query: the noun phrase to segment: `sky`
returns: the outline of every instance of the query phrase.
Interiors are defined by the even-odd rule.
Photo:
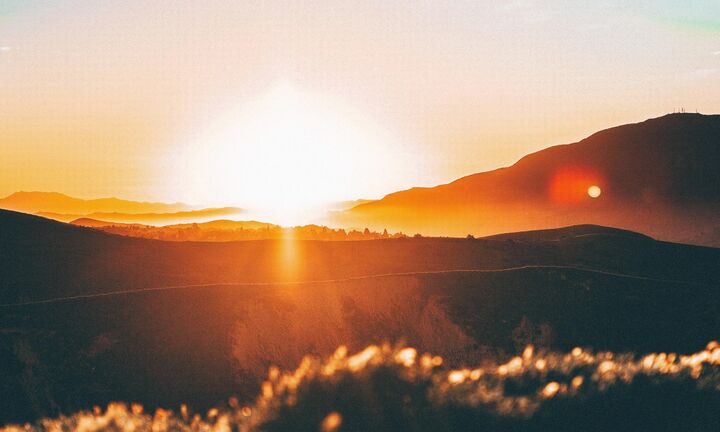
[[[331,1],[175,1],[0,0],[0,197],[18,190],[52,190],[86,198],[116,196],[132,199],[276,208],[308,202],[378,197],[409,186],[441,184],[472,173],[512,164],[523,155],[556,144],[573,142],[603,128],[659,116],[677,110],[720,113],[720,4],[717,0],[593,1]]]

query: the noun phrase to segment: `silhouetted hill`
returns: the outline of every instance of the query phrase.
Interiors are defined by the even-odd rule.
[[[387,195],[383,199],[360,205],[347,212],[338,214],[336,218],[343,223],[438,235],[463,235],[469,233],[478,235],[579,224],[595,224],[622,228],[643,232],[662,239],[678,241],[702,241],[697,232],[712,230],[720,225],[716,216],[720,210],[720,124],[719,115],[673,114],[639,123],[616,127],[599,132],[577,143],[552,147],[526,156],[510,167],[471,175],[447,184],[429,188],[416,188]],[[587,190],[592,185],[600,186],[602,193],[598,198],[589,198]]]
[[[47,212],[65,214],[78,214],[83,215],[98,212],[143,213],[165,213],[191,210],[190,206],[180,203],[171,204],[147,202],[140,202],[111,198],[106,198],[86,200],[72,197],[56,192],[16,192],[5,198],[0,199],[0,208],[28,213]]]
[[[536,233],[516,233],[508,239],[420,238],[391,239],[359,242],[342,242],[267,240],[216,243],[204,242],[168,242],[111,235],[97,230],[61,223],[25,214],[0,210],[0,267],[3,276],[0,280],[0,299],[2,303],[171,285],[190,284],[324,280],[393,273],[454,270],[493,269],[535,265],[566,265],[657,278],[712,283],[720,282],[720,250],[659,242],[640,235],[610,236],[572,235],[578,228],[572,227],[557,231],[558,235],[565,233],[558,241],[538,238]],[[597,227],[599,231],[616,232]]]
[[[608,227],[585,224],[553,229],[534,230],[510,233],[506,233],[483,237],[485,239],[520,241],[530,241],[553,240],[555,241],[577,237],[588,236],[615,236],[629,238],[633,238],[652,239],[645,235],[631,231]]]

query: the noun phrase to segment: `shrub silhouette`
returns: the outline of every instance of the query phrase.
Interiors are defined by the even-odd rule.
[[[539,431],[559,430],[622,431],[653,430],[716,431],[720,425],[720,344],[712,342],[702,351],[688,356],[664,353],[650,354],[643,357],[607,352],[593,353],[576,348],[569,353],[537,352],[530,346],[506,363],[489,363],[481,368],[452,370],[442,369],[442,358],[427,354],[419,355],[414,349],[372,345],[350,357],[342,346],[326,360],[306,356],[295,371],[282,373],[273,366],[254,406],[241,406],[232,398],[227,408],[213,408],[206,415],[192,414],[183,405],[177,414],[163,409],[147,415],[139,405],[112,404],[103,412],[100,408],[56,419],[45,419],[32,426],[8,427],[7,431],[60,430],[109,431],[130,430],[349,431],[387,430],[418,431],[506,431],[510,430]]]

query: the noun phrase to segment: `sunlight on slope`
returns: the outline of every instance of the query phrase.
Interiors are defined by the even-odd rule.
[[[299,244],[295,237],[295,231],[291,229],[286,229],[284,238],[280,240],[280,250],[277,264],[281,280],[289,281],[298,280],[300,267]]]

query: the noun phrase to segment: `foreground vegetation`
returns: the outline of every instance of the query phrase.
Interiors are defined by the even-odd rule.
[[[711,341],[703,351],[690,355],[659,353],[638,357],[631,354],[592,353],[577,347],[568,353],[537,352],[530,346],[506,363],[488,363],[479,368],[449,370],[442,367],[443,358],[427,354],[418,355],[415,349],[373,345],[350,357],[342,346],[328,359],[306,357],[295,371],[284,372],[272,367],[254,405],[242,406],[233,398],[226,407],[212,409],[203,415],[193,413],[184,405],[176,412],[158,409],[150,415],[139,405],[111,404],[104,410],[97,407],[91,412],[81,412],[22,426],[7,426],[5,431],[67,430],[86,431],[151,431],[166,430],[219,431],[238,430],[242,431],[427,430],[473,430],[496,431],[519,430],[656,430],[720,431],[720,344]]]

